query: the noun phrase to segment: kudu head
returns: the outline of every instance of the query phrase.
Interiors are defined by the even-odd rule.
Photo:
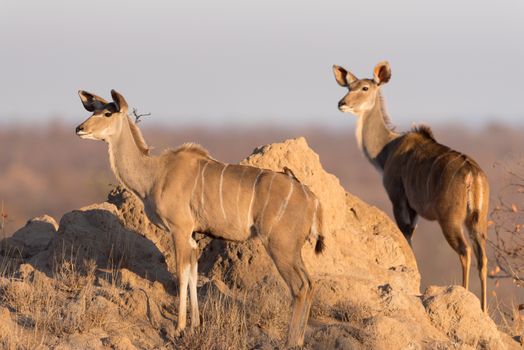
[[[128,105],[123,96],[114,90],[111,91],[113,101],[109,102],[98,96],[82,90],[78,92],[85,109],[93,114],[86,120],[76,128],[76,134],[84,139],[90,139],[108,141],[111,137],[120,133],[123,125],[127,120]]]
[[[335,78],[339,85],[348,88],[348,93],[339,101],[338,106],[339,110],[346,113],[351,113],[361,117],[374,108],[377,99],[381,85],[386,83],[390,80],[391,74],[391,70],[388,61],[382,61],[375,66],[374,71],[374,75],[373,79],[359,79],[353,74],[341,67],[334,65],[333,68]]]

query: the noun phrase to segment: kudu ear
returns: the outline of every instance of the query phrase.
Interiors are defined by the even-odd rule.
[[[113,89],[112,91],[111,89],[111,95],[113,100],[117,107],[117,110],[122,113],[127,113],[128,109],[128,105],[126,101],[122,95]]]
[[[104,99],[98,96],[82,90],[79,90],[78,93],[83,104],[85,109],[90,112],[94,112],[96,110],[103,110],[108,102]]]
[[[339,85],[343,87],[346,87],[351,83],[356,80],[358,80],[356,76],[353,75],[353,74],[341,67],[336,65],[333,65],[333,70],[335,77],[336,80]]]
[[[386,83],[390,80],[391,76],[391,69],[389,63],[386,61],[382,61],[375,66],[374,71],[374,80],[377,85],[381,85]]]

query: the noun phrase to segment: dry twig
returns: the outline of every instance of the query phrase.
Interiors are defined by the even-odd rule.
[[[145,116],[149,116],[152,114],[150,113],[139,114],[136,108],[133,108],[133,109],[132,113],[135,118],[135,123],[137,123],[137,124],[142,121],[141,120],[140,118]]]

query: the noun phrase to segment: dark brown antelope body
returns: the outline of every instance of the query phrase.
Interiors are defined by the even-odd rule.
[[[175,245],[176,267],[180,293],[177,332],[181,332],[186,326],[187,291],[189,286],[191,305],[191,327],[200,323],[197,299],[197,246],[192,236],[193,232],[209,233],[213,236],[233,241],[244,241],[253,236],[259,237],[291,292],[293,301],[288,337],[288,346],[298,346],[302,345],[312,299],[313,285],[302,259],[301,250],[309,235],[317,239],[315,250],[318,254],[323,250],[322,221],[322,211],[318,200],[314,194],[288,171],[281,173],[249,166],[226,164],[211,158],[205,150],[197,145],[187,144],[174,151],[166,151],[159,156],[151,156],[138,128],[127,116],[127,104],[121,95],[112,90],[113,102],[108,102],[97,96],[80,90],[80,96],[85,108],[94,114],[77,128],[77,134],[83,138],[107,141],[109,145],[109,156],[112,169],[119,181],[142,200],[146,214],[150,221],[173,236]]]
[[[398,137],[386,147],[396,149],[385,157],[383,168],[383,181],[388,193],[393,198],[405,196],[410,207],[423,217],[429,220],[436,220],[448,216],[450,209],[456,210],[456,202],[460,199],[463,208],[472,215],[485,217],[486,213],[482,210],[487,210],[487,200],[489,200],[489,188],[486,177],[477,163],[468,156],[439,143],[434,138],[429,129],[421,127]]]
[[[389,120],[384,109],[380,86],[390,80],[391,72],[388,62],[381,62],[374,69],[374,79],[359,79],[341,67],[334,66],[335,79],[342,86],[346,87],[350,90],[339,103],[339,109],[344,112],[349,112],[358,116],[356,134],[359,146],[370,161],[383,174],[383,184],[392,203],[396,222],[410,244],[419,215],[429,220],[437,220],[446,239],[459,256],[463,274],[463,286],[467,289],[469,285],[470,253],[471,249],[462,228],[466,227],[473,245],[473,251],[477,260],[482,289],[481,307],[486,311],[486,291],[487,263],[486,250],[488,205],[489,201],[489,186],[487,178],[477,163],[469,157],[437,142],[429,128],[422,126],[405,133],[396,133],[389,125]]]

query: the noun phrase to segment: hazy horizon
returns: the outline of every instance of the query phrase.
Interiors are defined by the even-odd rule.
[[[92,1],[87,4],[60,0],[43,1],[2,2],[0,9],[0,39],[2,46],[0,116],[4,123],[46,121],[57,115],[72,123],[77,123],[87,116],[78,99],[77,90],[84,89],[107,98],[112,87],[124,94],[130,105],[156,116],[147,123],[167,125],[253,125],[267,123],[274,125],[294,125],[325,124],[338,127],[354,124],[337,110],[336,105],[345,91],[335,83],[331,69],[332,64],[342,65],[360,77],[370,77],[374,66],[380,60],[388,59],[392,67],[392,81],[384,87],[385,98],[394,124],[461,122],[483,124],[499,121],[507,124],[520,123],[524,116],[520,103],[524,73],[524,47],[519,43],[524,40],[523,2],[516,0],[496,4],[486,0],[453,2],[449,0],[431,3],[410,0],[359,2],[336,1],[310,2],[287,1],[245,2],[239,0],[179,2],[159,1],[149,5],[136,1]]]

